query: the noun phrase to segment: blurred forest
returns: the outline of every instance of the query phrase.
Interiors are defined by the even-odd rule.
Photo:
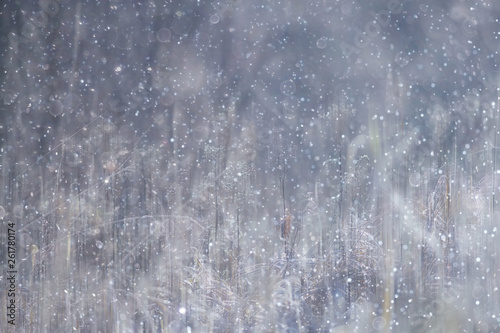
[[[409,1],[405,0],[222,1],[110,0],[97,1],[43,0],[4,2],[0,10],[0,150],[1,288],[0,332],[500,332],[500,253],[499,230],[500,162],[500,76],[498,54],[500,47],[500,2],[492,0]],[[7,324],[7,222],[16,222],[17,260],[16,327]]]

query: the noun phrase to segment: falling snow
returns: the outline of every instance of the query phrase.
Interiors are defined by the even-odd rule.
[[[500,331],[500,243],[498,239],[500,182],[500,140],[499,1],[470,1],[335,0],[329,1],[195,1],[91,1],[46,0],[9,2],[2,7],[0,102],[0,179],[1,262],[0,289],[8,291],[9,241],[16,240],[16,327],[9,324],[5,305],[0,312],[0,331],[59,332],[492,332]],[[11,297],[3,292],[2,305]]]

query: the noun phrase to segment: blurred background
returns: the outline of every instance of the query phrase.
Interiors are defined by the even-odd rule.
[[[499,73],[500,4],[494,0],[468,1],[338,0],[308,1],[94,1],[42,0],[5,3],[0,10],[0,187],[1,244],[7,244],[7,223],[16,223],[17,260],[16,327],[7,324],[6,308],[2,306],[0,324],[5,332],[500,332],[500,251],[499,238],[500,144]],[[6,246],[0,247],[2,272],[8,272]],[[6,273],[0,277],[0,289],[8,289]],[[2,305],[7,303],[7,292],[1,293]]]

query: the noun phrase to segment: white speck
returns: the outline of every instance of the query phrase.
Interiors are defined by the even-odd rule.
[[[382,317],[380,316],[373,319],[372,324],[373,328],[377,330],[382,330],[386,325],[386,320]]]
[[[421,173],[414,173],[410,175],[409,180],[410,184],[412,187],[416,187],[420,186],[422,181],[422,176],[419,174]]]
[[[220,20],[220,18],[218,14],[215,14],[211,16],[210,19],[210,23],[215,24],[217,24]]]
[[[157,35],[156,36],[158,41],[162,43],[166,43],[166,42],[170,41],[172,35],[169,29],[165,28],[162,28],[157,31]]]
[[[295,93],[296,89],[296,87],[295,83],[291,80],[286,80],[281,83],[280,89],[283,94],[289,96]]]
[[[181,314],[185,314],[186,312],[186,308],[184,307],[180,307],[179,310],[180,315]]]
[[[321,38],[317,40],[316,45],[319,49],[323,49],[326,48],[327,44],[325,38]]]

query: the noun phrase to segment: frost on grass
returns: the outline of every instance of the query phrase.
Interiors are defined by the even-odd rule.
[[[367,4],[361,1],[264,2],[260,1],[111,1],[91,3],[54,0],[4,5],[1,13],[0,138],[0,182],[5,196],[0,197],[1,244],[6,244],[8,221],[16,221],[18,331],[136,332],[380,332],[493,332],[500,324],[498,214],[499,180],[498,19],[500,8],[494,1],[436,3],[430,0],[416,3],[390,0]],[[10,330],[2,306],[0,325]],[[7,287],[6,278],[0,278],[0,289]],[[7,257],[0,256],[4,272]]]

